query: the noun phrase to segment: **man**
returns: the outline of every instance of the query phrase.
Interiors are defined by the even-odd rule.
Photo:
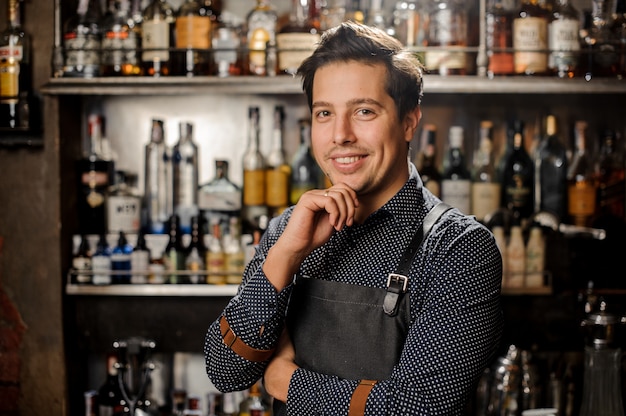
[[[491,233],[476,220],[453,209],[443,212],[424,239],[420,239],[427,214],[440,202],[423,184],[409,157],[409,146],[421,117],[422,72],[418,60],[394,39],[378,29],[346,22],[324,33],[318,49],[298,68],[312,113],[312,149],[316,160],[333,185],[328,189],[306,191],[295,206],[272,220],[244,274],[238,293],[208,330],[205,343],[206,371],[216,388],[225,391],[246,389],[262,376],[267,392],[276,400],[275,413],[294,415],[461,415],[479,377],[496,350],[501,334],[500,286],[501,282],[501,257]]]

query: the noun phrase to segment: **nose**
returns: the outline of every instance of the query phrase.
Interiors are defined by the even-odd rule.
[[[347,116],[337,116],[334,123],[333,130],[333,142],[336,144],[345,144],[349,143],[354,142],[355,138],[352,128],[350,117],[346,115]]]

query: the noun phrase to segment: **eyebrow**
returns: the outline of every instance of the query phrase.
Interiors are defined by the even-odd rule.
[[[362,104],[366,104],[373,105],[380,107],[383,105],[377,100],[369,98],[357,98],[348,101],[347,104],[351,106]],[[321,107],[332,107],[331,103],[323,101],[317,101],[312,103],[312,108]]]

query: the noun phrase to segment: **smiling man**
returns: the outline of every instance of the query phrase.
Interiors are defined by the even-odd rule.
[[[440,204],[440,200],[425,188],[414,165],[409,160],[409,145],[421,119],[422,67],[414,55],[404,49],[397,40],[377,29],[352,23],[345,23],[324,33],[317,49],[299,68],[312,117],[312,147],[315,158],[333,185],[329,188],[307,191],[296,204],[271,222],[246,270],[239,291],[209,328],[205,340],[206,373],[220,391],[242,390],[263,378],[265,388],[274,399],[274,415],[461,415],[484,367],[489,364],[499,344],[502,321],[500,305],[501,257],[491,232],[473,218]]]

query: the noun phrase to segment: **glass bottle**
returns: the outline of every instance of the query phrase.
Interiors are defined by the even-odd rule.
[[[539,169],[535,173],[536,177],[535,186],[539,186],[539,193],[535,188],[535,193],[539,198],[539,204],[535,200],[535,206],[539,206],[539,210],[548,211],[557,216],[560,222],[566,218],[567,208],[567,178],[568,162],[566,149],[557,133],[557,121],[555,115],[548,115],[546,118],[546,132],[544,137],[537,150],[537,161]]]
[[[141,70],[138,56],[139,40],[139,34],[135,26],[135,22],[132,18],[130,0],[110,0],[109,12],[102,21],[102,42],[101,71],[103,76],[129,76],[140,75]]]
[[[541,227],[534,226],[530,229],[528,241],[526,245],[526,256],[525,269],[526,271],[525,286],[534,288],[543,287],[544,285],[544,281],[543,277],[545,264],[545,241]]]
[[[484,221],[485,217],[497,211],[500,206],[501,190],[501,185],[496,177],[496,173],[493,154],[493,124],[490,120],[485,120],[480,123],[478,148],[474,156],[474,169],[472,173],[471,198],[471,212],[480,221]]]
[[[248,51],[248,71],[250,75],[266,75],[266,44],[276,42],[276,33],[278,17],[277,13],[269,0],[257,0],[254,8],[246,15]]]
[[[507,260],[508,256],[507,251],[507,246],[508,246],[504,228],[502,225],[495,225],[492,229],[496,244],[499,249],[501,255],[502,263],[502,287],[507,282],[508,276],[508,264]]]
[[[291,179],[290,200],[291,204],[296,204],[303,193],[311,189],[319,188],[321,181],[321,171],[311,151],[310,145],[311,123],[309,119],[301,119],[298,121],[300,129],[300,144],[293,157],[291,164]]]
[[[225,257],[224,270],[226,274],[225,279],[225,284],[240,284],[241,282],[245,266],[244,260],[245,256],[241,239],[241,227],[240,220],[234,217],[230,219],[228,233],[224,237],[222,243]]]
[[[123,414],[124,408],[128,406],[123,396],[120,386],[120,380],[118,376],[118,358],[114,353],[107,354],[106,365],[106,378],[104,382],[98,389],[98,416],[111,416]]]
[[[276,40],[278,51],[278,73],[290,75],[294,75],[303,60],[310,56],[320,39],[320,34],[318,28],[311,22],[309,10],[312,6],[313,0],[292,0],[291,6],[291,10],[288,23],[282,27],[276,35]]]
[[[510,288],[520,288],[524,286],[526,265],[525,266],[526,256],[526,249],[521,226],[518,224],[511,226],[508,244],[506,249],[507,257],[507,279],[505,282],[504,286]]]
[[[150,261],[150,251],[147,246],[144,232],[140,231],[137,236],[137,241],[131,252],[131,284],[144,284],[148,283],[148,273]]]
[[[462,126],[451,126],[449,133],[449,147],[441,182],[441,199],[448,204],[457,208],[465,214],[469,214],[471,209],[471,175],[467,167],[463,148],[464,134]]]
[[[501,202],[503,207],[509,209],[512,213],[514,218],[519,221],[529,218],[534,213],[534,164],[525,147],[524,142],[524,122],[516,119],[509,128],[508,134],[513,137],[511,141],[512,145],[511,152],[506,159],[504,164],[502,184],[502,195]]]
[[[322,31],[324,31],[340,24],[345,20],[346,12],[346,0],[328,0],[322,3],[320,17],[320,27]]]
[[[114,273],[112,275],[112,284],[126,284],[130,283],[131,255],[133,248],[129,243],[123,230],[119,232],[117,243],[113,248],[111,252],[111,268]]]
[[[587,59],[585,78],[589,80],[594,77],[613,77],[619,75],[619,52],[621,39],[614,37],[611,28],[617,6],[617,2],[613,0],[592,0],[591,14],[589,19],[590,23],[586,35],[583,40],[585,46],[588,54]]]
[[[250,387],[248,396],[240,404],[240,409],[239,416],[264,416],[267,414],[268,410],[262,400],[262,396],[260,386],[260,382],[257,382]]]
[[[147,222],[147,226],[151,233],[156,234],[163,234],[165,231],[165,223],[173,212],[172,197],[173,199],[173,182],[170,150],[167,146],[164,139],[164,134],[163,121],[158,119],[153,119],[152,122],[150,142],[145,146],[145,179],[144,194]]]
[[[490,79],[496,76],[512,75],[514,71],[513,39],[512,30],[516,4],[514,1],[506,0],[490,0],[487,5],[485,27],[485,38],[488,60],[487,74]]]
[[[389,27],[386,10],[384,9],[383,0],[371,0],[367,12],[366,24],[372,27],[376,27],[385,31],[387,31]]]
[[[174,46],[173,38],[174,34],[175,13],[171,5],[165,0],[152,0],[144,10],[142,20],[142,39],[141,39],[143,51],[142,56],[142,71],[144,75],[156,77],[170,75],[171,71],[171,57],[170,48]]]
[[[610,129],[605,129],[600,136],[600,144],[595,169],[595,176],[598,187],[597,203],[596,208],[596,221],[602,218],[614,217],[623,220],[625,215],[625,173],[623,144],[619,142],[617,133]]]
[[[107,224],[108,232],[116,233],[122,231],[129,233],[137,233],[140,228],[141,204],[141,198],[129,185],[127,178],[132,176],[123,171],[117,170],[115,184],[109,188],[108,196],[106,200],[107,210]]]
[[[245,223],[244,227],[254,229],[260,216],[267,215],[267,208],[265,202],[266,189],[265,176],[265,160],[259,148],[260,135],[259,114],[259,107],[254,106],[249,108],[248,142],[243,157],[243,195],[242,216]]]
[[[97,245],[92,257],[92,272],[93,270],[92,283],[95,285],[107,285],[112,283],[111,270],[112,270],[111,259],[111,249],[107,240],[106,234],[102,233],[99,237]]]
[[[568,169],[567,179],[568,183],[568,214],[572,221],[575,225],[588,227],[596,208],[596,197],[597,189],[593,174],[593,162],[587,150],[586,134],[588,122],[584,121],[576,121],[574,128],[574,150],[571,162]]]
[[[239,48],[241,43],[239,29],[231,24],[226,23],[217,26],[213,33],[212,45],[213,51],[213,57],[215,69],[215,74],[220,77],[226,77],[238,75],[242,73]]]
[[[539,4],[538,0],[523,0],[513,21],[513,39],[515,70],[515,74],[522,75],[545,75],[548,70],[548,12]]]
[[[441,184],[442,176],[439,170],[437,161],[436,132],[436,124],[425,124],[422,129],[420,150],[416,156],[416,167],[424,185],[428,189],[436,196],[440,198],[441,192]]]
[[[274,111],[274,123],[272,135],[272,144],[271,149],[266,158],[267,165],[266,176],[266,203],[271,211],[269,216],[274,216],[278,214],[288,206],[289,202],[289,183],[291,172],[291,168],[287,162],[283,148],[283,130],[284,110],[284,106],[276,105]]]
[[[198,185],[199,179],[198,152],[198,148],[193,139],[193,124],[189,122],[181,122],[179,125],[179,141],[174,145],[172,154],[173,168],[173,200],[174,212],[179,216],[181,230],[183,234],[189,234],[191,230],[191,218],[198,213]]]
[[[558,0],[554,8],[551,13],[551,17],[548,26],[548,45],[550,52],[548,63],[549,70],[560,78],[572,78],[577,74],[581,43],[579,38],[580,20],[580,15],[577,9],[571,4],[569,0]]]
[[[211,59],[210,53],[212,32],[213,25],[216,21],[217,17],[214,11],[209,7],[197,0],[185,0],[178,10],[175,22],[175,37],[177,50],[175,54],[176,69],[172,72],[176,75],[190,76],[209,75]]]
[[[33,102],[32,89],[31,54],[31,37],[23,29],[21,24],[22,18],[22,8],[20,0],[8,0],[8,20],[6,28],[0,34],[0,130],[20,130],[24,131],[36,128],[36,123],[30,112],[35,112],[36,108],[32,106]]]
[[[180,275],[179,271],[184,270],[184,249],[182,241],[182,234],[180,230],[180,221],[177,215],[173,214],[169,219],[167,225],[169,237],[168,242],[163,254],[165,269],[167,274],[166,283],[174,284],[181,283],[187,283],[185,277]]]
[[[92,283],[92,278],[91,274],[92,266],[92,256],[89,241],[86,235],[82,234],[80,237],[80,242],[77,250],[72,259],[72,267],[75,271],[75,279],[74,283],[79,284],[88,284]]]
[[[225,284],[225,254],[222,245],[222,236],[220,222],[213,220],[211,222],[211,234],[208,235],[208,240],[206,256],[207,279],[206,283],[211,284]]]
[[[425,32],[427,16],[427,11],[419,4],[417,0],[401,0],[396,2],[392,13],[393,19],[393,31],[394,35],[404,46],[409,47],[423,46],[425,39]],[[423,62],[423,52],[417,52],[420,56],[420,61]]]
[[[199,216],[194,216],[191,220],[191,239],[185,253],[185,269],[192,272],[197,272],[189,274],[189,282],[195,284],[200,283],[204,283],[206,280],[204,276],[205,264],[206,248],[204,244],[204,237],[203,237],[201,220]]]
[[[468,13],[464,2],[459,0],[435,0],[430,6],[428,18],[428,28],[426,34],[425,67],[430,73],[442,75],[468,75],[468,59],[467,52],[463,49],[468,46]]]
[[[241,188],[229,179],[229,164],[227,160],[215,160],[215,175],[211,181],[200,186],[198,193],[198,203],[199,209],[203,211],[209,223],[215,219],[217,223],[223,222],[227,224],[231,216],[239,217],[241,213],[242,194]]]
[[[63,75],[67,77],[95,77],[100,75],[101,55],[100,57],[101,39],[102,34],[100,24],[102,17],[102,12],[100,0],[80,0],[75,14],[73,15],[65,22],[63,32],[65,54],[65,58],[63,70]]]

